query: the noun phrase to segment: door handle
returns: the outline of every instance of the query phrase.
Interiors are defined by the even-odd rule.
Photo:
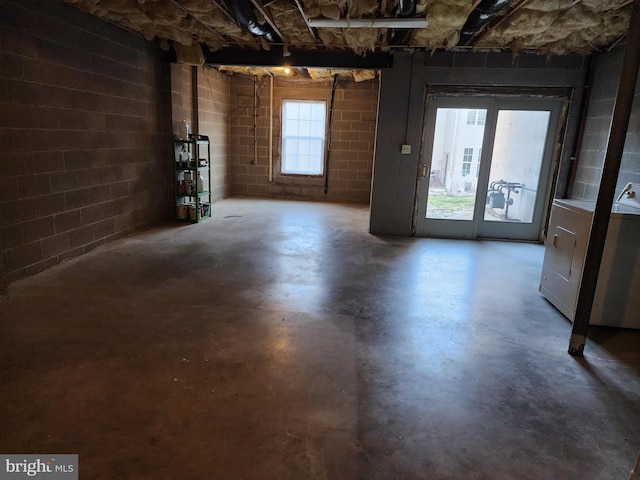
[[[558,239],[558,235],[556,234],[554,234],[553,241],[553,246],[556,247],[557,247]]]

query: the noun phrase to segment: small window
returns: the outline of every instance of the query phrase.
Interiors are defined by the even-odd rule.
[[[485,125],[486,121],[486,110],[467,110],[467,116],[466,125]]]
[[[477,119],[477,125],[485,125],[486,121],[486,110],[478,110]]]
[[[284,100],[282,121],[283,129],[282,136],[283,140],[282,173],[287,174],[310,175],[322,175],[324,171],[324,154],[326,105],[325,101],[312,101]]]
[[[474,125],[476,124],[477,114],[477,110],[469,110],[467,113],[467,119],[466,124],[469,125]]]
[[[463,160],[462,167],[462,173],[461,171],[462,176],[466,176],[470,175],[473,156],[473,148],[464,148]]]

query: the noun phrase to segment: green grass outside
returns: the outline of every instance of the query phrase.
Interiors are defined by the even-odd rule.
[[[475,201],[475,196],[461,197],[452,197],[441,195],[436,195],[428,197],[428,203],[430,207],[445,210],[455,210],[473,208]]]

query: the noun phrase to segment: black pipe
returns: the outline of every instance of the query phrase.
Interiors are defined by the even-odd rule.
[[[255,16],[255,11],[251,3],[247,0],[227,0],[226,3],[228,7],[231,11],[237,23],[249,31],[253,36],[263,37],[268,41],[272,43],[280,43],[282,40],[268,23],[263,24],[259,24]]]
[[[570,189],[575,179],[580,158],[583,138],[588,112],[588,108],[591,96],[591,88],[595,72],[594,62],[592,61],[593,55],[588,57],[587,74],[587,78],[583,88],[580,111],[580,119],[579,130],[573,148],[573,156],[571,157],[566,181],[562,198],[569,198]]]
[[[333,111],[335,95],[337,85],[338,75],[334,73],[334,78],[332,88],[331,100],[330,102],[328,124],[327,146],[325,160],[325,177],[324,192],[326,195],[328,191],[329,169],[329,163],[331,148],[331,132]]]
[[[400,17],[411,17],[415,15],[416,11],[416,4],[415,0],[400,0],[398,9]]]
[[[393,45],[406,45],[412,32],[412,29],[398,29],[392,28],[388,30],[387,37],[387,43]],[[398,18],[407,18],[415,16],[416,10],[416,4],[415,0],[400,0],[398,7]]]
[[[583,356],[590,319],[608,228],[622,156],[624,151],[624,147],[640,64],[640,29],[633,26],[640,24],[640,0],[634,0],[621,70],[602,173],[585,259],[569,346],[568,353],[575,356]]]
[[[198,67],[193,65],[191,69],[192,85],[192,133],[199,134],[199,107],[198,84]]]
[[[463,46],[468,44],[476,33],[503,8],[509,3],[509,0],[482,0],[470,14],[467,19],[461,30],[460,37],[458,45]]]

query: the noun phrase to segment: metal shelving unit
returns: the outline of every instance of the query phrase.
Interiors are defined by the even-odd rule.
[[[211,217],[211,195],[210,142],[206,140],[188,140],[180,139],[174,141],[174,217],[176,221],[192,223],[199,222]]]

